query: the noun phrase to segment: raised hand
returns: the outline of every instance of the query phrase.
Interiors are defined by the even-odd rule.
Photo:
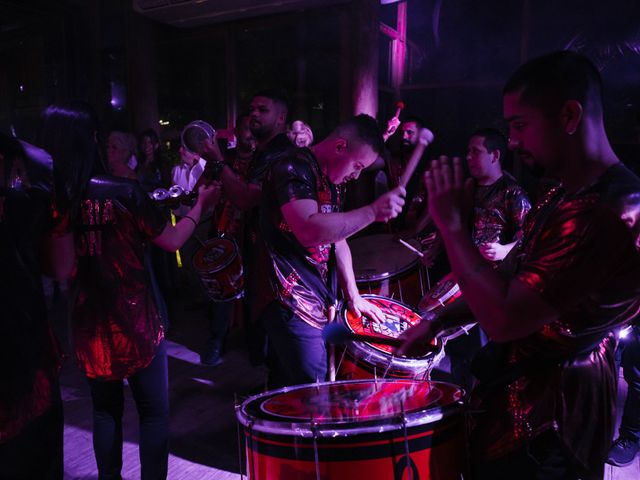
[[[460,159],[455,156],[451,162],[447,156],[442,156],[437,160],[432,160],[430,169],[425,172],[424,179],[428,194],[429,204],[429,211],[436,225],[441,232],[458,231],[468,228],[467,222],[473,205],[473,180],[469,178],[465,180]]]
[[[404,187],[399,186],[382,195],[371,204],[375,217],[375,221],[385,222],[396,217],[400,214],[405,203],[404,197],[406,196],[406,191]]]

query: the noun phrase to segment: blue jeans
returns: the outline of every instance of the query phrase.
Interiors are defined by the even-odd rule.
[[[154,358],[148,366],[136,373],[128,379],[139,415],[141,480],[157,480],[166,479],[168,460],[169,415],[167,355],[165,341],[162,341]],[[88,378],[93,404],[93,442],[100,480],[121,479],[123,435],[122,428],[122,418],[124,407],[123,380],[103,381]]]
[[[640,325],[635,325],[627,337],[621,340],[619,348],[621,349],[621,364],[623,371],[624,378],[628,386],[621,424],[619,430],[620,436],[626,437],[636,441],[640,441]]]
[[[321,330],[313,327],[302,320],[291,311],[275,300],[267,306],[261,317],[265,329],[268,336],[271,374],[270,383],[270,388],[276,388],[325,380],[327,375],[327,355],[325,345],[321,335]]]

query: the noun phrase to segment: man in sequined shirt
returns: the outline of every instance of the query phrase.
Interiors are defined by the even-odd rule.
[[[526,162],[538,164],[561,183],[542,198],[527,217],[522,243],[505,258],[498,271],[490,267],[472,242],[463,220],[468,194],[459,161],[436,160],[425,177],[431,215],[442,234],[454,275],[462,290],[465,304],[492,340],[477,354],[473,371],[480,380],[471,397],[472,414],[471,447],[473,475],[478,478],[602,478],[605,457],[612,437],[615,419],[616,377],[613,353],[616,341],[611,332],[628,323],[640,309],[640,180],[618,160],[609,143],[604,127],[601,77],[591,61],[573,52],[557,52],[528,62],[514,73],[504,88],[504,115],[510,127],[510,145]],[[459,301],[406,334],[406,343],[397,353],[403,354],[444,328],[463,321],[464,307]]]
[[[272,164],[267,172],[260,214],[260,228],[270,255],[270,276],[276,299],[268,305],[261,317],[269,338],[270,348],[275,357],[271,374],[273,387],[323,381],[327,374],[327,356],[320,329],[327,323],[336,304],[338,281],[349,309],[357,315],[364,314],[375,320],[382,320],[382,312],[361,297],[356,286],[347,238],[375,221],[386,221],[397,216],[404,204],[404,187],[398,187],[380,197],[370,205],[342,213],[343,186],[347,181],[357,179],[361,171],[375,161],[382,148],[382,137],[375,119],[360,114],[338,127],[325,139],[309,148],[292,150]]]

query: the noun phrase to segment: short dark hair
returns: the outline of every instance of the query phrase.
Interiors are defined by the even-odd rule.
[[[479,128],[474,131],[471,136],[478,136],[484,138],[483,144],[489,153],[496,150],[500,151],[500,161],[502,162],[505,158],[507,154],[507,140],[504,134],[500,130],[493,128]]]
[[[415,122],[419,129],[423,127],[425,123],[424,123],[423,119],[415,115],[407,115],[401,122],[401,124],[413,122],[414,124]]]
[[[288,95],[285,90],[278,88],[269,88],[256,92],[251,98],[259,97],[263,97],[271,99],[275,103],[281,107],[288,111],[289,107],[289,99]]]
[[[595,116],[601,116],[603,111],[602,88],[602,80],[600,74],[595,66],[587,57],[572,51],[558,51],[532,60],[520,66],[512,75],[504,86],[503,94],[513,93],[521,91],[520,101],[529,105],[534,105],[548,111],[559,109],[567,100],[575,100],[581,103],[586,115]]]
[[[380,154],[383,150],[384,146],[384,142],[380,128],[376,120],[372,117],[366,114],[360,114],[339,125],[330,136],[345,136],[350,138],[354,138],[363,143],[370,146],[375,153]]]
[[[154,129],[150,128],[141,132],[138,137],[138,141],[141,142],[146,136],[150,139],[152,143],[157,144],[161,142],[157,133]]]

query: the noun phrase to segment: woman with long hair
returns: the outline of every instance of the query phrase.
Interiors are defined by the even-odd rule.
[[[41,146],[50,152],[54,161],[55,186],[62,192],[59,208],[69,212],[76,243],[75,299],[72,305],[72,327],[75,355],[88,380],[92,398],[94,423],[93,442],[100,478],[119,478],[122,465],[122,444],[123,384],[127,378],[135,400],[140,422],[140,455],[142,479],[165,479],[167,474],[169,422],[167,360],[163,328],[151,285],[150,275],[144,263],[145,250],[151,242],[168,251],[179,249],[192,233],[203,211],[213,207],[219,196],[219,186],[201,186],[196,204],[176,226],[172,226],[136,181],[104,174],[98,154],[96,117],[90,107],[79,102],[48,106],[44,113]]]

